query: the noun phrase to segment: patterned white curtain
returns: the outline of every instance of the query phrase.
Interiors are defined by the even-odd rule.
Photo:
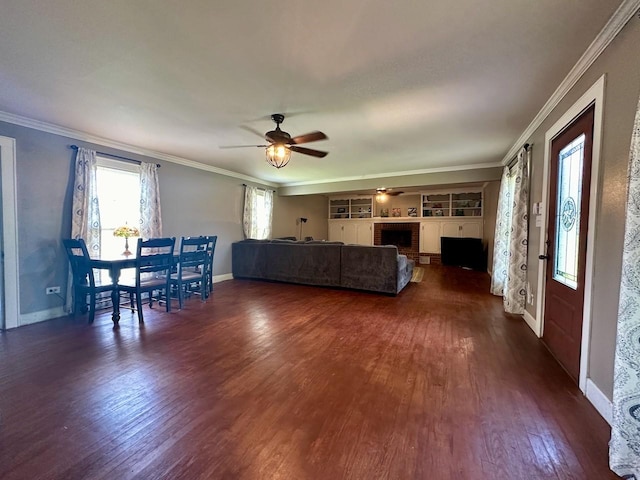
[[[528,246],[528,221],[529,187],[528,169],[530,153],[528,149],[522,148],[518,155],[516,162],[510,169],[505,168],[502,178],[496,223],[493,266],[492,271],[491,294],[502,295],[504,308],[507,313],[524,314],[526,299],[527,254]]]
[[[513,187],[513,183],[509,168],[504,167],[500,188],[496,218],[495,234],[494,239],[494,247],[491,282],[491,293],[498,296],[503,296],[505,284],[507,279],[509,251],[509,238],[511,230],[511,220]]]
[[[140,166],[140,236],[145,239],[162,237],[162,224],[159,187],[158,172],[158,166],[154,163],[150,163],[142,162]]]
[[[528,222],[529,188],[528,170],[530,151],[523,148],[518,155],[516,163],[511,170],[511,174],[514,178],[512,215],[509,248],[508,273],[504,291],[503,300],[504,308],[507,313],[524,314],[526,302],[527,261],[528,243]]]
[[[97,185],[97,170],[96,151],[80,147],[77,152],[75,166],[75,174],[72,204],[72,225],[71,234],[72,238],[84,239],[91,256],[100,257],[100,239],[101,231]]]
[[[625,234],[617,327],[617,340],[615,357],[613,403],[613,417],[609,456],[610,467],[619,476],[626,479],[640,479],[640,103],[639,101],[632,137],[628,178],[628,192]]]
[[[266,239],[270,237],[272,224],[273,202],[273,191],[269,190],[263,190],[256,187],[245,186],[245,197],[243,219],[243,229],[245,238],[258,239]]]
[[[75,163],[75,169],[74,186],[72,202],[72,218],[71,237],[75,239],[84,239],[91,257],[100,257],[101,252],[100,247],[101,229],[97,185],[97,168],[96,151],[80,147],[77,151]],[[72,307],[72,277],[70,272],[67,291],[66,306],[68,312]]]

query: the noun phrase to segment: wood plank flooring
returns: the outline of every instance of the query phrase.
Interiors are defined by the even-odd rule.
[[[219,283],[207,304],[192,298],[181,311],[146,310],[143,326],[126,310],[118,328],[114,330],[108,313],[97,316],[95,324],[87,326],[85,318],[64,318],[0,333],[0,477],[4,479],[460,479],[615,479],[607,465],[608,426],[520,318],[502,313],[501,299],[489,295],[489,278],[485,273],[427,265],[422,283],[411,283],[398,297],[274,283],[237,280]]]

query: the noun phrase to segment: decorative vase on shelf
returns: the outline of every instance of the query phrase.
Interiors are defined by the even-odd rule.
[[[128,256],[132,255],[132,253],[129,249],[128,238],[131,237],[136,237],[140,235],[138,228],[128,226],[126,223],[125,225],[119,227],[114,230],[113,235],[117,237],[125,237],[125,250],[121,255]]]

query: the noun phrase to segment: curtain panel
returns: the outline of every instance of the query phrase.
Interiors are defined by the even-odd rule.
[[[511,229],[509,239],[508,273],[503,298],[504,309],[507,313],[524,314],[526,303],[527,262],[528,246],[528,221],[529,187],[528,169],[530,150],[523,148],[518,155],[518,159],[511,171],[513,179],[513,203],[511,215]]]
[[[96,151],[80,147],[77,151],[74,172],[74,185],[72,203],[72,216],[71,237],[75,239],[84,239],[89,253],[92,257],[100,257],[101,228],[97,186],[97,166]],[[65,310],[70,311],[73,305],[72,300],[73,283],[71,271],[69,275]]]
[[[273,206],[273,191],[269,190],[263,190],[256,187],[245,186],[245,197],[243,217],[243,230],[246,239],[266,239],[270,237],[271,233]]]
[[[491,293],[498,296],[503,296],[508,270],[509,246],[509,237],[511,229],[512,198],[513,188],[513,183],[509,168],[505,166],[503,172],[500,187],[496,218],[496,223],[494,241],[494,247],[491,282]]]
[[[505,167],[501,182],[497,211],[493,262],[492,267],[491,294],[503,296],[504,309],[507,313],[524,314],[526,302],[526,286],[528,243],[529,169],[530,150],[522,148],[518,155],[516,162],[511,168]]]
[[[162,223],[159,186],[158,167],[155,163],[150,163],[142,162],[140,165],[140,237],[145,239],[154,238],[162,237]]]
[[[640,103],[639,101],[632,137],[628,175],[628,191],[625,232],[617,327],[617,337],[614,372],[613,417],[609,456],[610,467],[619,476],[626,479],[640,479]]]

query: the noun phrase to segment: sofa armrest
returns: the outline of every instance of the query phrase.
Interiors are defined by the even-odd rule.
[[[399,254],[397,263],[398,267],[397,276],[397,284],[396,293],[398,293],[408,284],[412,277],[415,262],[407,258],[406,255]]]

